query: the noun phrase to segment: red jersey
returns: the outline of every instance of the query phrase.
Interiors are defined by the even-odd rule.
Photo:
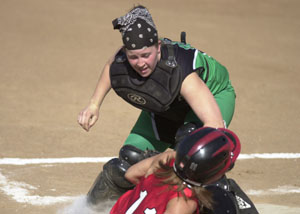
[[[162,214],[165,212],[168,202],[172,199],[176,197],[183,197],[181,193],[176,192],[175,190],[178,186],[174,186],[174,190],[169,190],[167,185],[160,185],[160,181],[153,173],[146,178],[141,179],[140,183],[132,190],[128,191],[121,196],[111,210],[109,214]],[[184,192],[188,198],[192,198],[192,190],[185,188]],[[200,213],[199,212],[198,208],[196,213]],[[197,202],[195,198],[193,199]]]

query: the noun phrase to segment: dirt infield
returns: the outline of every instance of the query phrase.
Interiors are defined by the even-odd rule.
[[[267,0],[263,1],[229,0],[224,1],[210,0],[190,0],[183,2],[178,0],[152,1],[56,0],[51,1],[29,0],[0,0],[0,24],[1,28],[0,41],[0,162],[7,158],[22,158],[16,161],[25,165],[5,163],[0,164],[0,214],[22,213],[23,214],[54,213],[86,193],[102,167],[100,162],[64,162],[65,158],[80,157],[84,158],[111,157],[116,155],[137,117],[139,112],[110,92],[102,107],[98,123],[87,134],[77,123],[77,114],[87,103],[95,87],[102,67],[108,58],[122,43],[118,31],[113,31],[111,21],[115,18],[126,13],[129,8],[138,3],[146,5],[152,14],[160,35],[176,40],[182,30],[187,31],[187,41],[196,47],[217,59],[228,68],[237,96],[236,112],[230,128],[239,135],[242,145],[242,154],[265,153],[300,153],[300,149],[298,137],[300,124],[300,73],[300,41],[300,0]],[[287,214],[300,213],[300,173],[299,158],[281,159],[277,158],[269,159],[238,159],[235,169],[228,175],[237,181],[257,205],[262,214],[273,213]],[[42,161],[55,158],[59,160],[54,163]],[[36,160],[36,164],[24,163],[24,159],[31,161]]]

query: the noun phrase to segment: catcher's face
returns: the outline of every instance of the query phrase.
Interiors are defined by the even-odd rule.
[[[154,45],[150,47],[146,47],[142,49],[134,50],[126,50],[126,54],[129,62],[132,67],[139,75],[143,77],[147,77],[154,71],[158,61],[160,60],[161,53],[160,50],[160,42],[158,45]]]

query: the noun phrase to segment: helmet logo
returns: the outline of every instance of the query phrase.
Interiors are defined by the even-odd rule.
[[[127,94],[127,96],[130,101],[139,105],[145,105],[146,103],[146,99],[139,95],[131,93]]]
[[[192,162],[190,166],[190,168],[192,171],[196,171],[198,164],[197,164],[193,162]]]

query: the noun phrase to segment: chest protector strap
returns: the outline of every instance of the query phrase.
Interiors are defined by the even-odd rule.
[[[111,86],[119,96],[129,103],[138,108],[155,113],[163,112],[169,109],[170,105],[179,94],[182,81],[182,74],[180,66],[177,63],[175,57],[175,47],[170,44],[162,44],[162,48],[167,47],[168,52],[168,56],[166,59],[162,59],[158,62],[156,67],[152,74],[148,77],[144,78],[137,74],[130,65],[127,59],[124,51],[120,50],[111,66],[110,71]]]

